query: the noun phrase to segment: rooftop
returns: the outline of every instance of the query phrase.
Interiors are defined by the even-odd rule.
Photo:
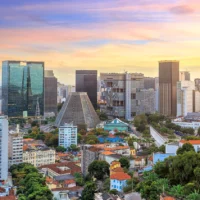
[[[65,162],[61,163],[58,163],[46,165],[41,166],[40,169],[45,168],[51,169],[51,170],[60,175],[68,174],[72,174],[73,175],[75,173],[81,173],[81,167],[76,164],[78,163],[74,162]]]
[[[117,172],[113,174],[110,176],[110,179],[123,180],[127,180],[132,179],[130,178],[132,177],[127,174],[123,172]]]
[[[180,140],[180,143],[186,144],[184,143],[189,143],[193,145],[197,144],[195,145],[199,144],[198,145],[200,144],[200,140]]]
[[[100,154],[104,155],[108,155],[115,154],[113,152],[109,151],[105,151]]]

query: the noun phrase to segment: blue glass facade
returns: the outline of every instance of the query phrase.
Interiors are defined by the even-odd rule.
[[[44,62],[31,62],[9,61],[4,61],[2,67],[2,95],[3,99],[2,106],[2,112],[10,117],[19,117],[23,116],[23,113],[27,113],[28,116],[35,116],[36,112],[36,106],[39,101],[40,112],[40,116],[44,114]]]

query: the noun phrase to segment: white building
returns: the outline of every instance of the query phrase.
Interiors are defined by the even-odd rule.
[[[177,82],[177,116],[186,116],[188,112],[193,112],[193,92],[195,89],[195,85],[193,81],[181,81]]]
[[[62,146],[66,148],[70,147],[72,144],[77,145],[77,126],[74,126],[72,123],[70,124],[65,123],[64,126],[60,126],[59,129],[59,146]]]
[[[6,116],[0,116],[0,150],[0,180],[7,180],[8,176],[8,120]]]
[[[183,128],[189,128],[198,129],[200,126],[200,122],[196,121],[186,122],[187,121],[182,121],[182,118],[179,118],[175,119],[171,122],[182,127]]]
[[[9,149],[8,147],[9,163],[9,167],[13,165],[14,164],[19,164],[23,162],[23,134],[21,133],[19,133],[19,129],[16,130],[18,131],[15,131],[9,132],[9,141],[8,145]]]

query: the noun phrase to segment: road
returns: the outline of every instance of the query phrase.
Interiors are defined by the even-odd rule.
[[[125,195],[125,200],[142,200],[142,199],[139,193],[135,192],[131,193]]]

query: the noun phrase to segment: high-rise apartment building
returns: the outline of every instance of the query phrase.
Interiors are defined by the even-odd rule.
[[[2,105],[2,112],[9,117],[33,116],[37,115],[36,114],[36,107],[39,103],[40,116],[44,114],[44,62],[33,62],[29,61],[25,62],[17,61],[3,61],[2,66],[2,96],[3,100]]]
[[[140,73],[129,73],[125,72],[127,73],[102,73],[100,74],[101,84],[101,92],[102,94],[101,99],[106,103],[100,107],[102,111],[107,113],[107,115],[115,117],[125,117],[128,121],[132,116],[136,115],[136,109],[134,105],[137,105],[138,100],[137,102],[136,95],[137,89],[144,89],[144,75]]]
[[[179,78],[180,81],[190,81],[190,72],[186,71],[180,71]]]
[[[7,180],[8,176],[8,120],[6,116],[0,116],[0,150],[0,180]]]
[[[177,110],[177,83],[179,80],[179,61],[160,61],[159,64],[159,112],[164,115],[169,116],[176,116]]]
[[[89,98],[94,108],[97,109],[97,70],[76,70],[76,92],[87,92]]]
[[[66,148],[70,147],[72,145],[77,145],[77,126],[74,126],[73,123],[69,124],[65,123],[64,125],[59,127],[59,146],[62,146]]]
[[[9,162],[9,167],[15,164],[19,164],[23,162],[23,134],[19,132],[19,128],[18,127],[16,131],[10,131],[9,134],[8,150]]]
[[[195,85],[193,81],[179,81],[181,82],[177,82],[177,116],[187,116],[187,114],[193,112],[193,92],[195,89]]]
[[[54,75],[53,70],[45,70],[45,113],[49,113],[53,112],[53,113],[57,114],[57,79]]]

